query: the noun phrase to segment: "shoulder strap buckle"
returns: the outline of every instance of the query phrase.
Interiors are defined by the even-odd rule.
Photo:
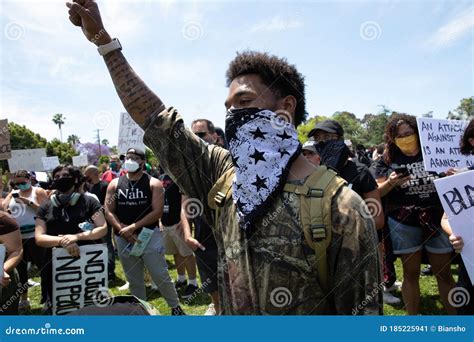
[[[322,240],[326,239],[327,235],[326,230],[326,226],[321,224],[313,224],[309,226],[312,232],[312,236],[315,241],[318,242]]]
[[[307,193],[306,197],[323,198],[324,196],[324,191],[323,189],[313,188],[309,188]]]
[[[214,200],[217,206],[222,207],[224,204],[226,197],[226,195],[222,192],[218,191],[216,195],[215,194]]]

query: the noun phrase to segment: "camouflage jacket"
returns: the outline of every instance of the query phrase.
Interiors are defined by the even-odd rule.
[[[381,314],[383,288],[375,227],[363,200],[350,189],[344,186],[332,200],[333,237],[328,252],[330,293],[324,293],[318,283],[314,251],[306,245],[299,216],[299,197],[292,193],[282,192],[262,220],[255,224],[255,230],[250,237],[238,226],[236,208],[232,201],[227,201],[221,212],[217,226],[213,228],[218,247],[218,278],[219,294],[224,314],[253,315],[267,314],[271,315],[288,314],[292,315],[315,314]],[[220,176],[233,166],[229,152],[217,146],[207,144],[185,127],[182,118],[175,109],[169,108],[153,117],[147,126],[144,138],[146,145],[153,150],[163,167],[188,197],[196,199],[195,205],[201,209],[207,222],[213,223],[215,214],[207,204],[208,192]]]

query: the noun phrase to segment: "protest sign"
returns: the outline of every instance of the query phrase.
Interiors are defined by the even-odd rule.
[[[0,284],[3,278],[4,272],[4,264],[6,253],[6,249],[4,245],[2,244],[0,244]]]
[[[474,192],[474,171],[468,171],[452,176],[441,178],[434,181],[438,195],[441,201],[454,235],[461,236],[464,241],[464,247],[461,253],[463,260],[472,283],[474,280]]]
[[[80,258],[73,257],[63,248],[54,248],[52,259],[53,275],[52,279],[53,285],[53,297],[52,302],[54,315],[61,315],[66,314],[89,305],[93,305],[98,303],[99,299],[104,297],[104,292],[107,292],[108,279],[107,272],[107,248],[105,244],[96,244],[90,245],[80,246]]]
[[[37,171],[42,171],[44,167],[43,166],[42,158],[46,156],[46,149],[42,148],[43,149],[36,149],[14,150],[11,151],[12,157],[8,161],[10,172],[14,172],[18,170]]]
[[[460,140],[468,121],[456,120],[446,120],[434,119],[422,117],[418,117],[417,120],[419,137],[420,138],[425,170],[441,173],[446,171],[451,168],[463,168],[474,165],[474,156],[463,156],[460,152]]]
[[[54,170],[53,169],[60,164],[57,156],[54,156],[50,157],[42,157],[43,170],[48,171]]]
[[[88,159],[87,155],[83,154],[85,155],[74,156],[72,157],[73,165],[79,167],[84,166],[88,166]]]
[[[0,120],[0,160],[3,160],[11,158],[11,151],[10,136],[8,126],[8,121],[9,120],[5,119],[4,120]]]
[[[145,151],[145,146],[143,142],[143,138],[144,132],[138,124],[136,124],[128,113],[121,113],[120,124],[119,128],[118,149],[119,154],[125,153],[130,148],[137,148]]]

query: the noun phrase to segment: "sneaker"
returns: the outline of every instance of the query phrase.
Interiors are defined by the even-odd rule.
[[[175,288],[178,289],[179,289],[186,286],[188,284],[187,281],[188,280],[183,280],[185,281],[176,281],[175,284]]]
[[[386,304],[398,304],[402,301],[400,299],[394,296],[390,293],[388,292],[384,292],[383,295],[383,302]]]
[[[210,304],[208,307],[208,308],[205,313],[204,316],[216,316],[216,312],[214,304]]]
[[[428,265],[422,269],[420,273],[421,275],[425,276],[429,276],[433,275],[433,273],[431,265]]]
[[[35,280],[30,279],[29,278],[27,283],[28,287],[35,287],[40,285],[40,283],[33,281]]]
[[[175,307],[177,308],[172,308],[171,313],[172,316],[175,316],[186,315],[182,308],[179,306]]]
[[[45,301],[47,302],[44,302],[42,307],[41,310],[41,314],[44,315],[52,315],[52,307],[50,302],[49,301]]]
[[[189,284],[184,291],[184,292],[181,297],[184,299],[187,299],[193,296],[195,292],[199,289],[197,286],[190,284]]]
[[[396,280],[392,286],[388,288],[384,286],[384,291],[386,292],[390,292],[397,291],[401,290],[402,286],[402,282],[401,282],[397,280],[397,282]]]
[[[18,308],[18,310],[22,311],[26,311],[31,310],[31,304],[29,300],[29,299],[25,300],[20,300]]]
[[[157,291],[158,289],[158,287],[154,281],[152,279],[151,284],[151,288],[153,291]]]
[[[120,291],[125,291],[129,289],[129,282],[127,281],[126,283],[118,288]]]

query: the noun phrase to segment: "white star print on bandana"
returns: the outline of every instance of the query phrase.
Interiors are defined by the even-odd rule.
[[[273,201],[275,193],[280,191],[288,174],[291,163],[301,153],[301,146],[297,137],[297,132],[294,126],[280,118],[272,111],[255,108],[229,110],[226,119],[226,134],[229,144],[229,148],[236,172],[232,187],[233,200],[236,204],[241,227],[246,230],[259,218],[265,214],[269,206]]]

